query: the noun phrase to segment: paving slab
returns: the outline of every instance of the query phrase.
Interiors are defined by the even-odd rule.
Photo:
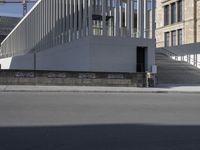
[[[0,92],[85,92],[104,93],[193,93],[200,94],[200,86],[194,85],[189,85],[185,86],[179,85],[163,85],[158,87],[152,88],[147,88],[127,87],[109,87],[89,86],[35,86],[9,85],[1,85],[0,88]]]

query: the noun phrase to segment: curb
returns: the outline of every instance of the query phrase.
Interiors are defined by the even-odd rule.
[[[126,87],[109,87],[89,86],[24,86],[18,85],[20,86],[1,85],[0,87],[0,91],[1,93],[6,92],[4,93],[19,92],[23,92],[36,93],[43,92],[66,93],[114,93],[120,93],[129,94],[133,93],[150,94],[150,93],[157,94],[165,94],[174,93],[179,94],[177,93],[193,94],[200,94],[200,86],[185,86],[179,87],[174,86],[173,88],[164,87],[146,88]]]
[[[200,94],[200,91],[166,91],[168,90],[164,91],[165,90],[161,91],[117,91],[101,90],[0,90],[0,92],[10,93],[14,92],[23,93],[27,92],[30,93],[46,93],[50,92],[57,93],[102,93],[113,94],[111,93],[115,94],[119,93],[124,94],[122,93],[127,94],[131,94],[132,92],[132,94],[136,93],[141,94],[139,93],[146,94],[152,94],[150,93],[155,94]]]

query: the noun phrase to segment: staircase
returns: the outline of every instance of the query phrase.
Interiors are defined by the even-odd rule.
[[[200,69],[196,68],[196,67],[191,65],[186,62],[182,61],[177,61],[173,60],[168,56],[162,53],[156,53],[156,63],[158,67],[158,75],[157,73],[158,84],[183,84],[187,85],[200,84]]]

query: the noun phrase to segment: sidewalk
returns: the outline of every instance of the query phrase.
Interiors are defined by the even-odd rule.
[[[107,87],[83,86],[35,86],[9,85],[1,85],[0,88],[0,92],[80,92],[85,93],[83,92],[90,93],[189,93],[193,94],[192,93],[200,94],[200,86],[182,86],[178,85],[170,86],[171,85],[166,86],[162,86],[154,88],[147,88],[127,87]]]

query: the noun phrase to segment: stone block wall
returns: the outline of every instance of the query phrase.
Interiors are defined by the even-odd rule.
[[[35,71],[37,72],[31,71],[30,71],[8,70],[1,70],[0,73],[0,85],[59,85],[63,86],[65,85],[74,86],[78,85],[85,86],[125,86],[138,87],[142,87],[146,86],[146,73],[114,73],[92,72],[63,72]]]

